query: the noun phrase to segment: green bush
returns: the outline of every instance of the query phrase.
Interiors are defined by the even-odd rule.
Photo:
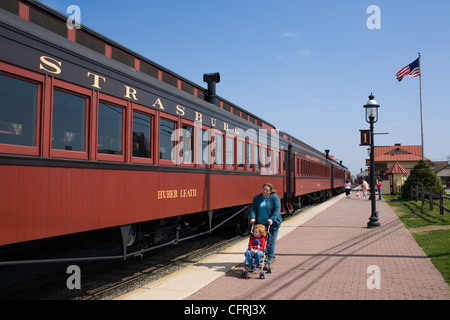
[[[402,197],[405,199],[411,199],[411,187],[419,186],[419,190],[423,186],[427,192],[431,187],[434,193],[439,193],[442,188],[440,180],[432,170],[431,167],[422,160],[420,160],[418,164],[413,168],[408,178],[404,184],[402,188]]]

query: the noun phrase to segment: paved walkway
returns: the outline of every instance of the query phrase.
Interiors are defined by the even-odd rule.
[[[301,214],[283,223],[277,243],[274,273],[268,274],[265,280],[259,279],[258,274],[251,274],[249,279],[240,278],[247,240],[193,266],[123,297],[121,299],[163,299],[214,300],[259,299],[293,300],[308,299],[332,300],[351,299],[397,299],[402,300],[415,299],[450,300],[450,289],[442,276],[386,202],[377,202],[377,209],[382,227],[371,229],[366,227],[370,213],[370,201],[355,199],[346,199],[341,195],[325,204]],[[208,278],[208,274],[213,274],[214,278]]]

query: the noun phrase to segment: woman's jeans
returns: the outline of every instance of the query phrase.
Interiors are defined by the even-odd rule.
[[[270,244],[266,244],[268,245],[267,250],[267,260],[268,264],[271,264],[275,254],[275,246],[278,234],[279,229],[278,229],[274,231],[271,227],[270,232],[271,236],[272,235],[271,243]],[[266,227],[267,230],[268,226],[268,224]]]
[[[255,253],[254,253],[249,249],[248,249],[245,254],[245,265],[253,266],[253,257],[254,259],[254,265],[256,266],[261,264],[261,260],[264,255],[264,251],[260,250],[259,250]]]

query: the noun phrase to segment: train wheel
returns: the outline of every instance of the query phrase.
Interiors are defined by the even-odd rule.
[[[130,224],[128,225],[124,225],[120,226],[121,233],[122,237],[122,244],[124,260],[126,260],[126,254],[129,247],[132,252],[134,248],[132,248],[132,247],[136,240],[137,236],[137,229],[135,224]]]
[[[293,201],[293,204],[294,212],[299,209],[301,208],[301,196],[297,196],[299,197],[295,197]]]
[[[238,228],[240,236],[241,235],[247,235],[245,234],[249,233],[250,219],[250,208],[249,208],[239,215],[238,224],[239,224]]]
[[[123,245],[127,247],[129,247],[134,244],[135,241],[137,237],[136,227],[135,224],[131,224],[127,225],[124,225],[120,226],[122,237]]]

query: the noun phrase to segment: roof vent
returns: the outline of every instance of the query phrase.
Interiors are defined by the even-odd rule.
[[[217,73],[212,73],[204,74],[203,77],[203,81],[207,83],[208,84],[208,88],[207,101],[215,105],[218,105],[218,101],[216,93],[216,83],[220,83],[220,75],[217,71]]]

